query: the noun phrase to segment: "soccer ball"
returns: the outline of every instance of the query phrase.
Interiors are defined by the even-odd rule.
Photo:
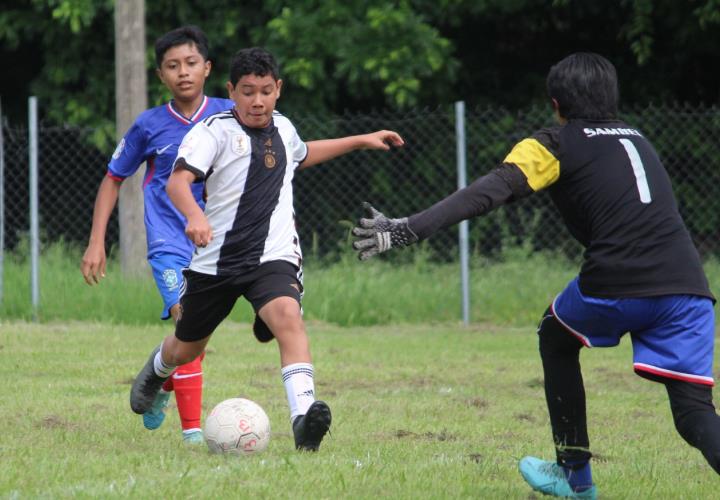
[[[210,452],[219,454],[250,455],[263,451],[268,445],[270,437],[270,424],[267,414],[258,404],[250,400],[242,398],[232,398],[221,402],[215,407],[206,419],[205,423],[204,436]]]

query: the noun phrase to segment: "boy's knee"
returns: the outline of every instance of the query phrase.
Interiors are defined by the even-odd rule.
[[[541,356],[563,355],[574,354],[578,353],[583,344],[580,341],[571,335],[563,325],[558,320],[549,307],[544,314],[538,326],[539,345]]]

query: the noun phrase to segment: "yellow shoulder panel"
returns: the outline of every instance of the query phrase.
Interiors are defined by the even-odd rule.
[[[559,178],[560,170],[559,162],[552,153],[537,140],[532,138],[526,138],[515,145],[512,150],[505,159],[503,163],[511,163],[515,165],[525,174],[529,186],[536,192],[553,184]]]

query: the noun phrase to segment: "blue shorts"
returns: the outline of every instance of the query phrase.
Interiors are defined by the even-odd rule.
[[[652,378],[669,378],[706,385],[713,386],[714,314],[712,299],[693,295],[670,295],[641,298],[623,298],[613,299],[592,297],[581,294],[576,277],[555,299],[551,307],[554,315],[567,329],[587,347],[609,347],[618,345],[622,336],[629,332],[632,340],[634,370],[641,375],[648,375]]]
[[[160,252],[152,255],[148,258],[158,290],[163,300],[164,305],[161,317],[164,320],[170,318],[170,310],[172,306],[179,303],[179,294],[184,280],[182,270],[188,267],[190,260],[176,254]]]

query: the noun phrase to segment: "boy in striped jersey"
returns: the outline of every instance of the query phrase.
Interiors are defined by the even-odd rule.
[[[105,237],[108,221],[117,202],[123,180],[133,175],[143,163],[147,164],[143,184],[144,212],[148,249],[147,257],[164,304],[161,316],[163,320],[172,317],[176,322],[179,315],[179,291],[182,285],[182,270],[188,266],[193,249],[192,243],[184,234],[185,218],[171,203],[165,189],[180,142],[185,135],[197,122],[219,111],[230,109],[233,104],[232,100],[208,97],[203,94],[204,84],[211,70],[207,37],[198,27],[185,26],[166,33],[155,42],[155,50],[158,76],[174,97],[164,105],[149,109],[138,116],[118,145],[109,163],[107,174],[99,187],[94,209],[93,222],[89,242],[81,263],[82,274],[89,285],[97,284],[105,276],[106,266]],[[180,366],[173,376],[167,380],[152,407],[142,415],[144,426],[151,431],[162,425],[170,392],[174,390],[185,443],[202,443],[201,414],[203,377],[201,363],[203,354],[199,353],[197,357]],[[202,184],[192,187],[193,198],[202,206]]]
[[[170,198],[187,220],[186,233],[197,247],[185,276],[186,288],[180,296],[181,314],[175,329],[152,354],[136,378],[131,391],[131,407],[137,414],[147,411],[160,387],[178,366],[201,353],[214,330],[229,313],[240,296],[244,296],[278,342],[282,377],[287,395],[296,449],[316,452],[331,423],[331,412],[326,402],[315,400],[314,371],[300,305],[302,290],[302,255],[295,226],[292,182],[295,170],[309,167],[357,149],[387,149],[404,144],[402,138],[395,132],[383,130],[368,134],[307,142],[302,141],[290,120],[274,110],[282,85],[277,64],[271,54],[259,47],[239,51],[233,60],[227,87],[234,104],[233,109],[216,114],[197,124],[183,140],[167,188]],[[205,182],[207,199],[204,211],[191,194],[191,187],[198,179]]]

